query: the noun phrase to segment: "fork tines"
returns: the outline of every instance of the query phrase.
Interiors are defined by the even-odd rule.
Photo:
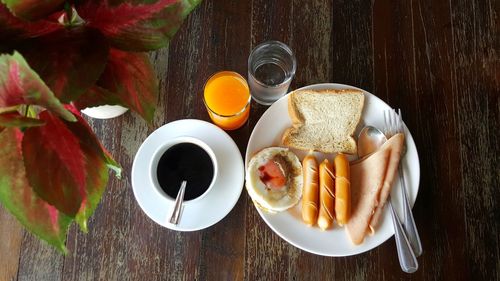
[[[384,110],[383,115],[384,113],[384,125],[385,123],[384,133],[386,134],[387,138],[389,138],[398,133],[405,131],[403,130],[402,117],[401,111],[402,110],[398,109],[398,113],[393,109],[387,109],[389,110]]]
[[[383,111],[384,117],[384,125],[385,123],[384,132],[385,136],[386,134],[387,139],[389,139],[394,135],[398,133],[404,133],[404,128],[402,118],[401,111],[402,110],[398,109],[398,113],[393,109],[388,109]],[[406,143],[403,148],[403,156],[406,152]]]

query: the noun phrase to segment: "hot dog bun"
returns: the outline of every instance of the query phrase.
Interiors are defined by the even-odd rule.
[[[316,224],[318,217],[319,207],[319,195],[318,172],[318,164],[316,159],[312,153],[310,153],[302,160],[303,180],[302,215],[303,220],[308,226],[312,226]]]
[[[319,165],[319,172],[320,180],[319,178],[320,188],[320,205],[319,210],[318,225],[322,230],[326,230],[332,226],[334,218],[334,206],[335,202],[334,195],[334,176],[333,167],[331,163],[326,159]]]
[[[335,180],[335,211],[337,223],[342,226],[347,223],[350,217],[351,205],[350,182],[350,169],[349,162],[347,158],[344,154],[339,154],[334,158]]]

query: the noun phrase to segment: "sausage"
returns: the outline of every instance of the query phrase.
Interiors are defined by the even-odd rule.
[[[320,185],[320,205],[319,210],[318,225],[322,230],[326,230],[332,226],[334,218],[334,206],[335,202],[334,195],[334,176],[333,167],[331,163],[326,159],[319,165],[319,175],[320,177],[319,181]]]
[[[335,211],[337,223],[341,226],[347,224],[350,217],[351,211],[351,202],[350,179],[350,169],[349,162],[347,158],[344,154],[339,153],[334,159],[335,179]]]
[[[319,190],[318,177],[318,164],[316,159],[312,153],[310,153],[302,160],[303,172],[303,186],[302,209],[302,219],[308,226],[312,226],[316,224],[318,217]]]

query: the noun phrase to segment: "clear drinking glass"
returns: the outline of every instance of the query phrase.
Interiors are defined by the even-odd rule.
[[[282,42],[276,41],[267,41],[257,46],[251,53],[248,60],[248,81],[250,88],[252,98],[257,102],[264,105],[270,105],[280,98],[285,95],[288,89],[296,70],[296,60],[294,55],[290,48]]]

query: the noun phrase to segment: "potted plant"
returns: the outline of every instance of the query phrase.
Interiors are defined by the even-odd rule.
[[[0,0],[0,202],[9,211],[31,232],[63,252],[67,252],[65,242],[68,226],[74,221],[87,233],[87,221],[97,206],[107,184],[109,175],[108,170],[113,169],[119,178],[121,169],[111,156],[103,147],[79,112],[83,108],[108,104],[124,106],[136,112],[148,122],[152,122],[158,94],[158,83],[146,52],[166,46],[187,15],[199,4],[200,0],[48,0],[44,1],[28,0]]]

